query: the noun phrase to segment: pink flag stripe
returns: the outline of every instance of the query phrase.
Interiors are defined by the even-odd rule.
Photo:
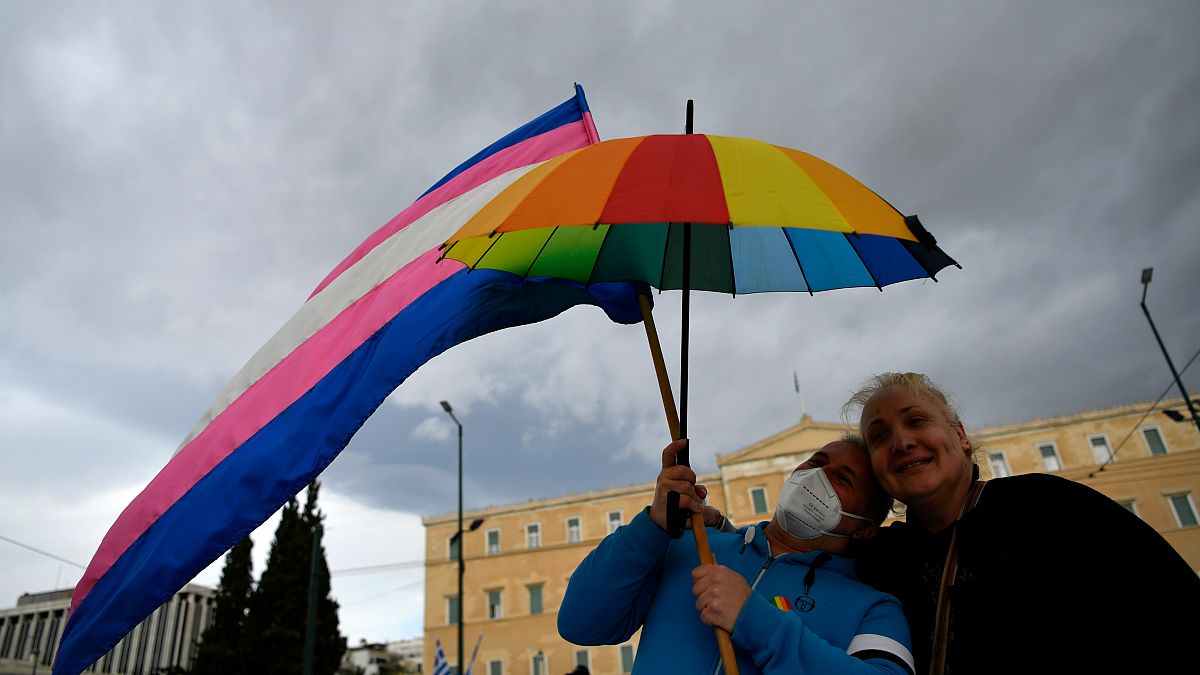
[[[264,374],[276,366],[290,353],[373,288],[409,263],[442,243],[456,231],[486,202],[536,165],[530,165],[513,169],[431,210],[418,220],[420,227],[402,229],[370,252],[334,281],[320,294],[311,298],[266,342],[234,377],[192,429],[180,445],[181,450],[256,381]]]
[[[335,279],[380,244],[424,215],[434,207],[477,187],[491,178],[515,168],[543,161],[579,147],[578,138],[583,133],[594,143],[597,137],[589,112],[582,121],[564,125],[541,135],[523,141],[486,158],[422,197],[368,237],[324,279],[313,292],[313,296],[318,295]]]

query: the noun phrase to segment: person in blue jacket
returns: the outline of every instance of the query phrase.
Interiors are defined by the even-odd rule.
[[[914,672],[908,628],[899,601],[860,582],[846,553],[851,541],[873,537],[891,503],[871,473],[870,459],[861,441],[852,435],[823,447],[797,468],[784,484],[773,520],[735,530],[706,528],[717,565],[700,565],[691,531],[674,540],[667,533],[667,492],[678,492],[681,507],[704,514],[708,524],[725,519],[702,502],[707,493],[689,467],[675,465],[675,455],[687,445],[680,440],[665,448],[652,504],[601,542],[580,564],[571,578],[557,619],[561,637],[578,645],[621,644],[642,628],[633,674],[718,674],[722,669],[713,626],[730,632],[741,674],[764,673],[909,673]]]

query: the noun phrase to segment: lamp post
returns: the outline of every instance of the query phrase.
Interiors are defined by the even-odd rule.
[[[463,426],[457,419],[449,402],[444,400],[439,403],[456,425],[458,429],[458,516],[457,532],[453,541],[458,540],[458,603],[457,668],[459,675],[463,674],[463,638],[464,620],[463,583],[464,565],[462,548],[463,520],[463,483],[462,460],[463,438]]]
[[[461,663],[463,656],[464,605],[462,600],[465,563],[463,549],[463,531],[460,523],[460,529],[450,539],[451,546],[458,546],[458,586],[459,590],[458,613],[459,658],[460,662],[459,671],[460,675],[464,672],[461,667]],[[485,518],[475,518],[466,529],[466,532],[472,532],[476,530],[485,522]]]
[[[1144,268],[1140,277],[1143,285],[1143,294],[1141,302],[1141,307],[1151,327],[1156,339],[1172,373],[1176,383],[1187,405],[1193,420],[1200,431],[1200,417],[1173,363],[1147,308],[1145,302],[1148,286],[1152,278],[1153,268]]]

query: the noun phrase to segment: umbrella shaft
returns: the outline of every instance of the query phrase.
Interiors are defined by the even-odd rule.
[[[687,438],[687,417],[689,377],[688,373],[689,353],[689,344],[691,265],[691,223],[683,223],[682,289],[681,358],[679,418],[680,438]],[[690,465],[686,448],[677,455],[677,464]]]

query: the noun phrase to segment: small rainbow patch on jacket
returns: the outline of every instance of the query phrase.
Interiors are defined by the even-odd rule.
[[[775,596],[773,599],[773,604],[781,610],[786,611],[791,611],[791,603],[786,597],[782,596]]]

